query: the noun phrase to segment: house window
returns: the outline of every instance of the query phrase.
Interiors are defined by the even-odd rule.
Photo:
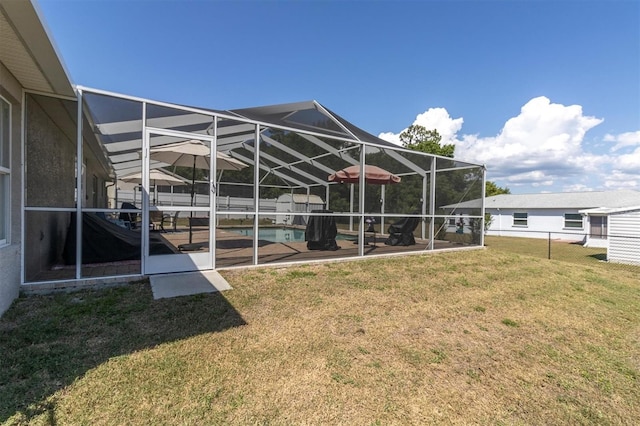
[[[10,199],[9,195],[10,169],[10,105],[2,98],[0,98],[0,245],[5,245],[8,241],[9,219],[9,205]]]
[[[528,213],[514,213],[513,216],[513,225],[516,226],[528,226]]]
[[[583,227],[583,217],[581,214],[569,213],[565,213],[564,216],[564,227],[567,228],[577,228],[582,229]]]

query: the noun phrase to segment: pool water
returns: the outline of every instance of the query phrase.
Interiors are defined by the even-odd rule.
[[[301,229],[289,228],[259,228],[258,233],[258,239],[277,243],[296,242],[305,242],[305,231]],[[253,228],[227,228],[228,231],[240,234],[240,235],[252,237],[254,234]],[[348,238],[358,238],[355,236],[351,236],[342,234],[338,234],[335,240],[344,240]]]

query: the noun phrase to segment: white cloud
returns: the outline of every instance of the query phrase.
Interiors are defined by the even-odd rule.
[[[451,143],[456,137],[457,132],[461,129],[464,121],[463,118],[452,119],[445,108],[431,108],[417,116],[413,124],[420,125],[428,129],[436,129],[442,138],[442,143]]]
[[[389,132],[383,132],[378,135],[379,138],[395,144],[398,145],[402,145],[399,136],[402,132],[395,134],[397,133]]]
[[[604,141],[609,142],[617,142],[611,149],[612,153],[626,147],[640,146],[640,131],[635,132],[628,132],[617,135],[606,134],[604,137]]]
[[[506,176],[502,179],[507,183],[508,186],[518,186],[524,184],[530,185],[535,187],[542,186],[550,186],[554,184],[553,177],[548,175],[541,171],[531,171],[529,172],[517,173]]]
[[[565,105],[553,103],[546,97],[536,97],[525,103],[518,115],[507,120],[499,133],[495,136],[483,137],[477,135],[457,134],[462,130],[463,117],[453,119],[444,108],[431,108],[416,117],[413,124],[418,124],[430,129],[438,129],[444,143],[454,143],[456,147],[456,158],[486,165],[488,169],[488,178],[503,186],[535,191],[561,191],[612,188],[640,188],[640,177],[638,173],[640,162],[640,131],[605,136],[604,141],[616,143],[611,149],[612,153],[623,148],[636,147],[635,151],[621,155],[595,154],[586,151],[584,141],[587,132],[602,123],[603,119],[585,115],[580,105]],[[399,133],[380,133],[381,138],[399,144]]]
[[[560,169],[577,171],[581,168],[579,158],[584,155],[581,146],[585,133],[602,122],[602,119],[583,115],[581,106],[577,105],[567,106],[551,103],[547,97],[539,97],[531,100],[522,107],[519,116],[508,119],[499,135],[489,138],[465,137],[456,144],[456,155],[461,158],[474,159],[500,171],[502,176],[514,171],[526,172],[541,171],[556,172]]]
[[[593,191],[593,189],[586,185],[582,184],[570,184],[572,185],[567,185],[563,186],[562,191],[565,192],[582,192]]]
[[[634,152],[617,156],[614,166],[615,169],[620,171],[625,172],[632,174],[638,179],[640,171],[640,146]]]
[[[459,118],[455,119],[451,118],[449,114],[445,108],[430,108],[422,114],[417,115],[412,125],[419,125],[424,127],[429,130],[436,129],[441,136],[443,144],[449,144],[454,142],[458,131],[462,128],[463,118]],[[400,138],[400,134],[406,130],[406,128],[397,133],[390,132],[380,133],[378,137],[384,140],[394,143],[398,145],[402,145]]]
[[[639,177],[637,173],[633,174],[622,172],[618,170],[614,170],[609,173],[606,176],[603,183],[603,186],[608,189],[631,189],[640,190],[640,181]]]

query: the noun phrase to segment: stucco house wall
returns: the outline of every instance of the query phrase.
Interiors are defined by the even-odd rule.
[[[14,299],[18,296],[20,287],[20,272],[21,268],[20,261],[21,234],[20,227],[22,175],[21,164],[21,110],[22,88],[16,79],[0,61],[0,96],[11,105],[11,163],[10,202],[9,212],[10,216],[10,224],[8,244],[0,247],[0,315],[9,307]]]
[[[74,192],[76,143],[75,130],[73,126],[54,121],[44,108],[32,97],[28,95],[26,114],[25,156],[29,168],[26,175],[26,187],[25,200],[27,206],[36,207],[45,206],[74,207]],[[31,281],[39,272],[48,268],[60,259],[64,246],[70,215],[65,212],[34,212],[30,211],[25,213],[25,240],[28,254],[25,258],[25,281]]]

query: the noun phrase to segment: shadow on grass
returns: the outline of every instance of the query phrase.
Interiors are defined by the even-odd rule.
[[[219,332],[247,324],[220,292],[170,299],[153,300],[148,282],[142,281],[126,286],[100,290],[89,290],[73,293],[20,297],[0,320],[0,418],[0,424],[17,414],[25,421],[49,412],[52,416],[55,402],[48,398],[55,392],[67,386],[90,370],[112,358],[205,333]]]
[[[595,259],[599,261],[607,261],[607,253],[605,252],[601,253],[599,253],[588,255],[589,258],[591,258]]]

